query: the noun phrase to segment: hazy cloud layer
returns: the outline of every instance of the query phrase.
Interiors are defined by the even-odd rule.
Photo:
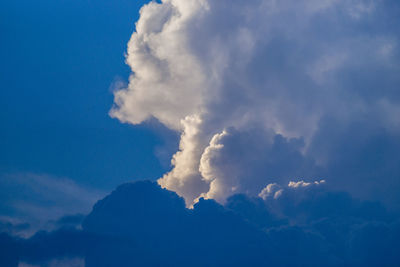
[[[0,176],[0,209],[2,216],[0,218],[0,232],[8,232],[14,234],[28,235],[33,233],[40,229],[50,229],[67,224],[74,224],[71,220],[73,216],[65,217],[58,221],[62,216],[80,213],[87,214],[92,206],[104,193],[95,190],[91,190],[79,185],[70,179],[51,176],[28,173],[16,173],[12,174],[4,174]],[[80,215],[75,215],[78,219]]]
[[[395,207],[398,202],[400,156],[393,152],[399,148],[400,112],[400,95],[398,89],[400,85],[399,10],[399,2],[386,0],[374,1],[365,0],[293,1],[255,0],[249,1],[165,0],[160,2],[150,2],[141,9],[139,21],[128,45],[127,62],[133,71],[128,86],[115,92],[115,105],[109,114],[124,122],[137,124],[154,117],[167,126],[182,133],[180,148],[172,160],[173,170],[159,179],[160,184],[184,197],[188,206],[201,196],[224,202],[228,196],[237,193],[259,194],[266,185],[273,183],[285,184],[291,180],[304,177],[327,180],[332,188],[348,190],[359,197],[379,199]],[[380,155],[376,154],[376,147],[381,147]],[[371,165],[376,167],[374,173],[369,170]]]

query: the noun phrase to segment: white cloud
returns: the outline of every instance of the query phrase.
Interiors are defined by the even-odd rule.
[[[304,193],[302,189],[314,189],[318,188],[318,187],[326,184],[326,181],[324,180],[310,182],[306,182],[303,180],[299,180],[301,181],[291,181],[286,185],[288,186],[282,186],[276,183],[273,183],[269,184],[261,190],[261,192],[257,195],[261,198],[266,201],[274,201],[279,199],[282,195],[287,196],[297,192]]]
[[[325,180],[315,181],[313,183],[309,182],[305,182],[302,180],[297,182],[291,181],[289,182],[288,187],[295,188],[308,187],[314,185],[312,184],[317,185],[324,184],[326,182]]]
[[[279,185],[275,183],[270,183],[272,184],[269,184],[260,192],[258,196],[263,199],[266,200],[271,197],[273,197],[273,199],[277,199],[278,198],[282,195],[283,191]]]
[[[199,172],[199,160],[203,152],[204,143],[202,136],[204,135],[198,127],[203,122],[197,117],[187,117],[182,123],[184,127],[184,130],[181,137],[180,146],[179,145],[180,151],[173,156],[172,163],[174,165],[174,169],[170,172],[166,174],[159,180],[159,184],[163,187],[167,188],[176,192],[187,200],[193,200],[198,197],[202,193],[207,191],[208,186]],[[193,204],[189,202],[188,205]]]
[[[399,37],[397,33],[387,29],[386,24],[393,20],[389,9],[384,18],[379,11],[386,8],[384,1],[354,0],[350,1],[332,0],[319,1],[269,0],[236,1],[220,0],[165,0],[160,3],[152,2],[142,7],[136,31],[128,44],[127,62],[133,71],[127,88],[115,92],[115,105],[109,114],[124,122],[138,124],[153,116],[169,127],[182,133],[179,151],[172,160],[174,169],[159,180],[161,185],[185,197],[188,205],[200,196],[215,198],[221,202],[230,194],[241,192],[257,195],[265,184],[277,179],[282,183],[287,183],[290,175],[310,175],[305,162],[294,164],[299,155],[288,148],[286,158],[277,156],[280,152],[274,150],[274,134],[281,134],[285,140],[304,140],[305,145],[295,145],[293,149],[302,153],[306,161],[322,162],[325,156],[316,157],[307,151],[321,125],[321,118],[330,117],[348,123],[366,117],[375,117],[374,124],[390,132],[397,128],[396,121],[386,119],[399,105],[400,98],[395,90],[398,86],[399,54],[397,43]],[[289,167],[284,167],[285,160],[293,163]],[[274,164],[281,169],[274,169]],[[378,104],[386,102],[391,105]]]

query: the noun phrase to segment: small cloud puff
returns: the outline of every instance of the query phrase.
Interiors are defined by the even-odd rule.
[[[265,200],[269,199],[271,197],[274,199],[278,199],[283,194],[285,189],[281,186],[276,183],[270,183],[272,184],[268,184],[263,190],[262,188],[261,192],[257,195],[261,198]],[[324,180],[317,181],[311,182],[305,182],[302,180],[297,182],[291,181],[289,183],[286,189],[308,188],[315,186],[321,185],[326,183],[326,181]]]
[[[314,184],[314,185],[318,185],[323,184],[326,182],[325,180],[315,181],[313,183],[307,182],[305,182],[302,180],[297,182],[290,181],[288,185],[288,187],[294,188],[303,187],[308,187]]]

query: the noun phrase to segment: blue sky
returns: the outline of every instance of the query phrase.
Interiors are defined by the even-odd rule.
[[[107,115],[113,103],[112,84],[119,80],[127,80],[130,70],[124,63],[124,52],[138,16],[138,10],[144,1],[122,1],[115,3],[103,1],[1,1],[2,58],[1,71],[1,122],[2,128],[0,140],[0,173],[29,172],[67,177],[88,186],[109,190],[124,181],[135,179],[152,178],[160,176],[168,166],[168,160],[161,165],[159,160],[154,154],[156,148],[164,145],[167,139],[171,138],[171,133],[159,134],[165,130],[155,123],[143,126],[131,126],[122,124]]]
[[[3,220],[29,221],[32,226],[43,225],[60,215],[57,206],[65,213],[87,212],[97,199],[93,198],[83,200],[78,204],[72,204],[73,195],[56,198],[53,193],[46,194],[47,189],[63,194],[59,187],[66,183],[75,183],[74,188],[83,190],[99,197],[110,191],[121,183],[138,179],[156,179],[169,169],[170,158],[177,145],[177,135],[155,121],[138,126],[123,124],[109,117],[108,112],[113,104],[113,87],[116,82],[127,81],[130,71],[124,60],[126,46],[138,18],[139,10],[144,1],[121,1],[117,3],[106,1],[0,1],[0,26],[2,35],[0,83],[2,88],[0,98],[2,109],[0,116],[0,192],[2,202],[0,209]],[[35,192],[35,183],[41,183],[36,179],[42,175],[48,183],[55,179],[54,187]],[[55,211],[42,214],[33,211],[42,208]],[[30,203],[32,210],[20,203]]]

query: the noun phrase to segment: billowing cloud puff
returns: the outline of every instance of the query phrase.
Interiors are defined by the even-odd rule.
[[[278,199],[283,193],[285,189],[281,186],[275,183],[271,183],[273,184],[269,184],[257,195],[261,198],[266,201],[271,198],[276,199]],[[305,182],[303,180],[295,182],[291,180],[287,186],[287,189],[294,189],[294,190],[302,188],[313,188],[311,187],[322,185],[326,183],[326,181],[324,180],[317,181],[311,182]]]
[[[263,199],[266,200],[270,197],[272,197],[275,199],[279,198],[283,191],[284,190],[280,188],[280,186],[275,183],[273,183],[268,185],[259,193],[259,195],[258,196]]]
[[[124,122],[136,124],[153,117],[170,128],[182,133],[179,150],[172,159],[173,170],[159,179],[159,184],[183,196],[188,206],[201,196],[224,202],[228,196],[237,193],[258,194],[266,185],[276,182],[283,184],[300,177],[325,177],[333,187],[356,191],[363,197],[385,198],[383,192],[400,186],[393,177],[382,183],[382,173],[398,176],[398,169],[389,165],[390,171],[372,174],[365,170],[366,165],[350,168],[344,164],[336,166],[337,150],[319,145],[321,140],[326,140],[325,145],[336,142],[356,154],[366,147],[372,142],[343,144],[350,138],[356,138],[358,131],[339,131],[361,122],[365,125],[364,140],[386,135],[391,141],[399,138],[400,65],[398,3],[390,0],[317,1],[271,0],[234,1],[192,0],[164,0],[150,2],[141,9],[139,21],[128,45],[127,61],[133,72],[127,87],[115,92],[115,105],[109,114]],[[353,182],[347,183],[344,178],[328,179],[329,170],[345,169],[349,170],[347,175],[355,177]],[[353,185],[361,182],[369,185],[364,188]],[[391,160],[399,164],[399,156]],[[390,156],[385,152],[377,158]],[[365,173],[370,173],[368,177],[362,178]],[[394,196],[388,201],[393,203]]]

